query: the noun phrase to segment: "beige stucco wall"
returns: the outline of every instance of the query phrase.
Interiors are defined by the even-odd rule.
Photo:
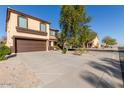
[[[96,37],[93,41],[92,47],[96,47],[96,45],[99,49],[100,46],[98,37]]]
[[[48,24],[46,24],[46,27],[47,37],[49,40],[50,32],[50,25]]]
[[[46,24],[46,26],[47,38],[48,39],[46,43],[46,51],[49,51],[49,42],[50,30],[50,25],[48,24]]]
[[[28,19],[28,28],[31,29],[40,31],[40,22],[36,20],[29,18]]]
[[[54,36],[49,36],[50,39],[56,39],[56,37]]]
[[[54,46],[54,41],[51,41],[51,46]]]
[[[13,46],[13,40],[12,40],[12,36],[13,36],[13,28],[14,26],[13,25],[15,25],[14,21],[12,19],[14,18],[14,14],[13,13],[10,13],[10,18],[7,25],[7,45],[8,47]],[[12,24],[14,24],[12,25]]]
[[[13,46],[13,41],[12,37],[15,36],[20,36],[27,37],[31,38],[29,37],[34,38],[45,39],[49,39],[49,31],[50,27],[49,29],[49,24],[46,24],[47,34],[47,36],[35,35],[35,34],[21,33],[16,31],[17,21],[17,17],[18,15],[14,13],[11,12],[10,14],[10,18],[8,22],[7,29],[7,46],[10,46],[8,47]],[[29,18],[28,22],[29,20],[28,25],[29,29],[39,30],[39,28],[40,22],[33,20]],[[50,44],[47,44],[47,48],[48,46]]]

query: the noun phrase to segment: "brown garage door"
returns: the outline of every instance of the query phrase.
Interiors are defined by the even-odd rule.
[[[46,40],[39,40],[25,39],[15,39],[16,44],[15,42],[16,48],[16,52],[25,52],[38,51],[45,51],[46,49]]]

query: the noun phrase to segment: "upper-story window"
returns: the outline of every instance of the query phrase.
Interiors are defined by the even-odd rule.
[[[50,35],[53,36],[55,36],[55,31],[50,31]]]
[[[19,16],[19,20],[18,18],[19,24],[18,22],[19,27],[25,28],[29,27],[27,26],[28,22],[27,24],[28,21],[27,18],[23,17],[24,16]]]
[[[40,24],[40,31],[46,32],[46,25],[44,24]]]

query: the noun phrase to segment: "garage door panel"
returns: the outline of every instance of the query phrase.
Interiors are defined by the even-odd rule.
[[[38,51],[45,51],[46,49],[46,40],[35,40],[25,39],[27,40],[23,39],[16,39],[16,52],[25,52]]]

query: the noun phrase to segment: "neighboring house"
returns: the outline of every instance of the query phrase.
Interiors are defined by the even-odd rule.
[[[88,43],[88,47],[91,48],[100,48],[101,44],[100,46],[99,40],[97,35],[92,41]]]
[[[7,41],[6,45],[11,48],[12,52],[16,53],[19,52],[23,52],[40,51],[48,51],[54,48],[51,47],[53,47],[55,42],[56,42],[56,37],[55,37],[57,30],[53,29],[50,28],[50,22],[45,21],[41,19],[31,16],[15,10],[13,9],[8,8],[7,10],[6,21],[6,27],[7,37]]]

